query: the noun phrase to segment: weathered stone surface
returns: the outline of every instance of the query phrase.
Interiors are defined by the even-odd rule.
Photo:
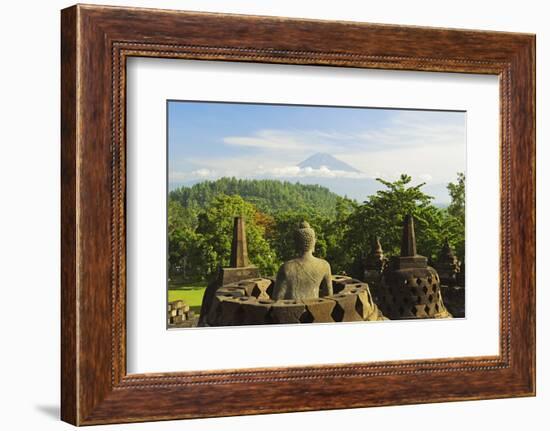
[[[362,320],[369,321],[383,320],[385,319],[383,315],[375,303],[370,292],[368,284],[362,284],[362,285],[349,290],[350,293],[357,295],[357,300],[355,305],[357,313],[361,316]]]
[[[223,286],[231,285],[240,281],[247,279],[251,279],[260,278],[259,269],[255,267],[247,267],[245,268],[219,268],[217,278],[208,285],[205,291],[202,301],[199,322],[199,326],[206,324],[205,318],[209,315],[214,299],[216,292]]]
[[[244,316],[244,311],[242,307],[242,302],[246,301],[250,298],[244,297],[232,297],[230,298],[224,298],[220,303],[218,307],[220,311],[219,315],[218,326],[232,326],[239,325],[243,324]],[[216,298],[220,298],[218,295]]]
[[[201,307],[199,322],[199,326],[207,324],[205,320],[210,313],[210,310],[213,304],[216,293],[219,288],[226,285],[248,279],[260,278],[259,269],[252,265],[251,266],[248,257],[245,225],[243,217],[235,217],[234,222],[232,244],[232,248],[230,262],[231,267],[227,268],[219,268],[216,278],[206,288]]]
[[[416,245],[413,218],[409,215],[404,219],[401,255],[392,259],[382,275],[380,288],[377,293],[378,305],[385,316],[391,319],[435,318],[452,317],[445,307],[441,295],[439,277],[434,268],[427,266],[427,259],[416,254]]]
[[[269,323],[268,315],[272,305],[273,301],[269,299],[263,299],[259,300],[254,297],[248,297],[246,301],[242,301],[241,305],[243,310],[244,317],[243,318],[243,324],[248,325],[256,325]]]
[[[190,322],[193,318],[193,311],[191,311],[189,305],[182,300],[177,300],[169,303],[167,308],[168,312],[167,323],[169,327],[186,327],[195,326],[196,322]]]
[[[306,306],[300,301],[288,299],[274,301],[271,305],[269,316],[272,323],[281,324],[301,323],[300,319],[306,310]]]
[[[231,284],[233,285],[228,285],[220,287],[216,292],[216,295],[222,295],[234,297],[238,297],[247,296],[247,293],[245,289],[237,284]]]
[[[465,317],[465,288],[462,286],[450,286],[443,285],[441,288],[442,295],[445,306],[454,317],[458,317],[460,318]]]
[[[272,299],[298,299],[302,300],[330,295],[333,293],[331,270],[328,262],[313,255],[316,240],[314,231],[307,222],[302,222],[299,227],[295,232],[295,242],[299,257],[285,262],[280,268],[278,272],[275,285],[273,289]]]
[[[335,322],[344,322],[359,321],[363,320],[361,316],[357,313],[356,307],[357,294],[349,292],[343,291],[341,293],[334,295],[326,299],[331,299],[336,302],[335,306],[332,312],[332,316]]]
[[[458,275],[460,271],[460,263],[447,239],[446,239],[438,255],[436,262],[434,263],[434,267],[437,271],[443,284],[450,286],[455,286],[458,282]]]
[[[333,283],[333,293],[335,294],[339,293],[344,290],[349,288],[350,285],[359,284],[361,284],[361,281],[350,277],[346,276],[337,275],[332,277]]]
[[[268,290],[272,284],[272,281],[269,279],[259,278],[255,278],[242,281],[235,284],[239,287],[244,288],[247,296],[251,296],[262,299],[270,299],[270,294],[269,296]]]
[[[199,322],[199,326],[215,326],[222,325],[222,314],[221,303],[224,301],[229,299],[243,297],[245,290],[230,286],[223,286],[216,294],[211,302],[211,306],[208,310],[208,314],[204,315],[203,314],[204,307],[201,308],[201,313]]]
[[[372,243],[371,249],[368,254],[364,264],[363,273],[363,280],[370,284],[375,284],[380,282],[381,275],[387,264],[387,259],[384,255],[382,247],[380,241],[380,237],[375,237]]]
[[[170,323],[173,324],[181,323],[184,319],[184,317],[180,315],[176,316],[175,316],[170,319]]]
[[[314,299],[308,299],[303,301],[304,304],[311,317],[311,321],[305,322],[306,317],[301,317],[302,323],[325,323],[332,322],[334,321],[331,314],[336,304],[335,301],[327,298],[318,298]]]
[[[248,255],[247,246],[245,224],[243,217],[235,217],[234,220],[232,247],[230,259],[230,267],[237,268],[246,267],[250,266]]]

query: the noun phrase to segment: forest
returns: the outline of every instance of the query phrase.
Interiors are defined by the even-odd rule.
[[[465,243],[465,174],[457,173],[456,180],[447,185],[451,203],[443,208],[434,204],[432,197],[423,192],[424,183],[413,185],[413,179],[404,173],[394,182],[378,178],[381,189],[361,202],[340,196],[321,186],[270,180],[254,180],[230,178],[201,182],[191,186],[183,186],[170,192],[168,198],[169,275],[171,279],[176,277],[186,283],[204,282],[220,266],[228,266],[230,256],[233,218],[238,215],[245,217],[249,256],[252,263],[260,268],[262,276],[274,275],[282,262],[294,257],[293,232],[300,221],[307,220],[316,231],[317,239],[315,255],[329,261],[333,273],[360,274],[362,262],[374,238],[379,236],[386,256],[399,254],[402,220],[408,212],[414,216],[418,250],[419,254],[435,259],[444,241],[448,239],[460,260],[464,261]]]

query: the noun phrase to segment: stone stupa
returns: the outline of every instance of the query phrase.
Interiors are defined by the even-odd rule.
[[[387,259],[384,254],[380,241],[380,237],[375,237],[372,242],[371,249],[366,258],[364,268],[364,280],[371,285],[375,285],[379,283],[381,279],[381,275],[387,263]]]
[[[447,238],[445,240],[443,245],[438,255],[436,262],[434,262],[434,267],[437,271],[440,277],[441,283],[442,284],[450,286],[455,286],[457,283],[457,278],[460,271],[460,263],[453,250]]]
[[[409,213],[404,220],[400,256],[392,257],[387,268],[383,272],[381,280],[380,295],[378,304],[383,314],[390,319],[444,318],[452,317],[444,305],[441,293],[439,276],[436,270],[428,265],[427,258],[417,254],[413,217]]]
[[[199,324],[203,323],[210,309],[215,293],[221,286],[237,282],[248,279],[255,279],[260,277],[259,269],[250,263],[248,255],[245,225],[244,217],[234,217],[232,244],[230,260],[230,267],[219,267],[216,277],[206,288],[201,307]]]
[[[201,310],[199,326],[217,326],[320,323],[385,320],[373,299],[367,284],[343,275],[332,275],[328,261],[313,256],[315,241],[315,232],[305,220],[295,230],[295,239],[298,256],[284,263],[281,267],[276,279],[268,278],[260,278],[255,271],[252,278],[239,278],[252,267],[248,266],[239,267],[245,272],[236,276],[233,270],[238,268],[222,268],[215,282],[208,286]],[[246,256],[246,239],[237,229],[234,233],[231,265],[249,265]],[[226,275],[234,278],[230,281],[223,282]]]

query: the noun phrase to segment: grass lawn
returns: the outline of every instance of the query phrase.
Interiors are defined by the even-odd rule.
[[[197,314],[199,314],[206,286],[202,285],[204,286],[181,287],[178,289],[168,289],[168,301],[182,300],[189,305],[192,310]]]

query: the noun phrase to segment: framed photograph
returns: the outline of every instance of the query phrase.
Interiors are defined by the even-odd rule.
[[[62,420],[81,425],[527,396],[535,395],[535,35],[81,5],[62,10],[62,347]]]

